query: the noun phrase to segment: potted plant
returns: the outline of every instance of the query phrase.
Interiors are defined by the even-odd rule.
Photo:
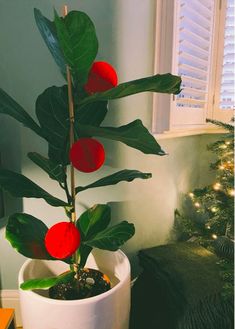
[[[134,225],[126,221],[110,226],[111,212],[109,204],[97,204],[80,214],[76,213],[76,195],[88,189],[111,185],[124,181],[131,181],[138,178],[145,179],[151,178],[151,174],[133,170],[124,169],[85,186],[75,186],[75,170],[88,174],[99,169],[105,161],[105,148],[97,138],[119,141],[146,154],[164,155],[165,153],[155,139],[138,119],[120,127],[103,127],[102,123],[107,113],[109,100],[147,91],[176,94],[180,92],[180,77],[169,74],[158,75],[118,84],[117,74],[109,63],[95,61],[98,49],[98,42],[94,25],[91,20],[84,12],[72,11],[67,14],[65,6],[64,16],[60,18],[55,11],[54,22],[47,19],[39,10],[35,9],[35,20],[41,34],[66,82],[65,86],[57,87],[53,86],[48,88],[36,99],[36,110],[37,122],[10,96],[0,88],[0,113],[9,115],[34,132],[48,143],[48,156],[34,152],[29,153],[28,157],[39,167],[47,173],[49,177],[57,182],[64,192],[66,201],[57,198],[23,175],[4,169],[0,169],[0,187],[15,197],[42,198],[51,206],[63,208],[68,219],[59,222],[49,228],[39,219],[25,213],[15,213],[10,216],[6,228],[6,237],[16,250],[30,259],[24,263],[20,271],[19,278],[21,304],[24,329],[74,328],[93,329],[128,329],[130,300],[130,266],[127,257],[119,250],[120,246],[134,235]]]

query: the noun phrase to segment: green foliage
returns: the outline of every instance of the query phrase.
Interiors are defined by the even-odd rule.
[[[43,198],[46,202],[52,206],[57,207],[63,207],[68,205],[67,203],[53,196],[26,177],[20,174],[4,169],[0,169],[0,187],[15,197],[39,198]]]
[[[83,239],[83,241],[88,240],[94,236],[101,231],[102,231],[107,228],[111,220],[111,210],[109,206],[107,205],[97,204],[83,213],[77,222],[77,226],[79,229],[82,235]]]
[[[6,237],[11,244],[18,252],[27,257],[37,259],[53,259],[46,250],[44,243],[44,239],[48,229],[46,225],[40,220],[28,214],[22,213],[17,213],[10,216],[8,222],[6,229]]]
[[[34,9],[34,15],[37,26],[45,43],[50,51],[55,61],[59,67],[62,74],[65,79],[67,79],[66,74],[66,63],[61,50],[59,43],[55,26],[54,22],[52,22],[48,19],[42,15],[42,14],[39,9]]]
[[[23,108],[12,98],[4,91],[0,88],[0,114],[3,114],[8,115],[32,130],[33,131],[40,136],[44,138],[44,136],[40,128],[37,124]]]
[[[180,93],[181,78],[168,73],[122,83],[116,87],[104,92],[87,95],[84,88],[91,67],[96,58],[98,47],[98,42],[94,25],[88,16],[84,12],[72,11],[63,18],[58,16],[55,11],[55,18],[53,22],[43,16],[39,10],[35,8],[34,13],[37,26],[46,45],[51,53],[63,76],[67,81],[67,72],[72,74],[72,96],[74,104],[74,118],[70,117],[68,107],[68,84],[60,87],[53,86],[48,88],[37,97],[36,108],[37,124],[21,106],[0,88],[0,114],[9,115],[44,139],[48,145],[48,155],[44,156],[36,152],[29,152],[28,157],[54,180],[58,182],[65,193],[67,202],[58,199],[24,176],[5,169],[0,169],[0,187],[15,197],[43,198],[48,204],[56,207],[63,206],[70,219],[75,202],[72,191],[70,194],[66,172],[69,164],[70,134],[70,125],[74,125],[74,141],[84,136],[105,138],[109,140],[121,142],[146,154],[165,155],[161,147],[139,119],[120,127],[101,127],[108,111],[108,101],[143,92],[156,92],[172,94]],[[111,213],[109,206],[99,204],[84,212],[76,222],[77,226],[81,233],[81,245],[75,256],[80,259],[79,268],[84,267],[88,256],[94,247],[114,251],[134,235],[134,225],[124,221],[110,227]],[[54,259],[46,252],[44,240],[47,229],[46,224],[31,215],[18,213],[10,216],[5,235],[13,247],[26,257],[45,259]],[[85,186],[76,187],[76,193],[92,188],[113,185],[123,181],[130,182],[137,178],[146,179],[151,177],[151,173],[143,173],[137,170],[129,170],[125,169],[102,178]],[[68,274],[56,278],[34,279],[22,284],[21,289],[45,289],[70,278],[74,273],[70,271]],[[71,263],[73,259],[68,259],[64,262]]]
[[[122,245],[134,235],[135,231],[134,225],[129,223],[126,221],[122,221],[122,222],[115,225],[111,227],[109,227],[102,231],[96,234],[94,238],[92,238],[89,240],[84,242],[84,244],[93,247],[106,250],[115,251],[119,249],[121,245]]]
[[[24,290],[41,289],[47,289],[53,286],[58,284],[70,282],[73,278],[75,274],[74,272],[70,271],[69,271],[57,277],[51,277],[38,279],[34,279],[28,280],[24,282],[20,285],[20,288]]]
[[[148,179],[152,177],[152,173],[143,173],[137,170],[129,170],[125,169],[100,179],[95,182],[90,184],[86,186],[78,186],[76,189],[76,193],[77,193],[81,192],[90,188],[94,188],[98,187],[114,185],[119,183],[120,182],[125,181],[129,182],[132,181],[137,178],[146,179]]]
[[[141,121],[138,119],[128,124],[117,128],[109,127],[95,127],[86,125],[82,125],[78,124],[77,126],[78,130],[78,134],[84,136],[93,136],[105,138],[116,141],[119,141],[129,146],[139,150],[144,153],[147,154],[165,155],[165,153],[155,139],[143,125]]]
[[[36,114],[40,124],[43,132],[47,139],[48,143],[48,155],[51,160],[58,164],[67,165],[69,162],[68,156],[69,138],[69,120],[68,105],[67,86],[61,87],[57,87],[53,86],[48,88],[37,98],[36,105]]]
[[[92,102],[109,100],[121,98],[131,95],[139,93],[148,91],[161,93],[176,94],[180,92],[181,79],[179,76],[175,76],[168,73],[168,74],[157,75],[145,78],[135,80],[120,84],[116,87],[104,92],[94,94],[81,100],[80,107],[86,105]]]
[[[88,76],[89,71],[92,64],[96,57],[98,49],[98,42],[94,25],[90,19],[85,13],[77,11],[72,11],[64,18],[59,17],[55,11],[55,24],[59,43],[63,53],[66,62],[70,68],[75,81],[78,81],[79,85],[82,86],[86,83]]]
[[[36,152],[30,152],[29,154],[28,152],[28,157],[36,164],[48,174],[50,178],[59,182],[62,183],[66,180],[66,175],[64,170],[62,166],[57,164],[41,155]]]

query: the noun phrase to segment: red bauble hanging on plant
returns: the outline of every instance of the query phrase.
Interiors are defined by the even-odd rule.
[[[70,150],[70,160],[73,166],[78,170],[87,173],[93,172],[99,169],[103,164],[105,160],[105,153],[104,148],[102,144],[96,140],[92,138],[82,138],[73,144]]]
[[[45,245],[48,252],[52,257],[59,259],[64,259],[70,257],[77,249],[80,245],[80,241],[81,239],[79,231],[73,223],[69,222],[59,222],[51,227],[47,232],[45,239]]]
[[[118,82],[118,78],[115,70],[109,63],[101,61],[97,62],[94,62],[91,68],[89,73],[88,80],[84,88],[88,94],[92,94],[98,92],[102,92],[110,89],[116,86]]]

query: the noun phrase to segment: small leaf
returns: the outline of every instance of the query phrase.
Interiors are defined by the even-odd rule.
[[[11,243],[12,247],[16,249],[18,252],[27,257],[37,259],[53,259],[46,250],[44,242],[45,236],[48,229],[46,225],[40,220],[30,215],[23,213],[15,213],[9,217],[8,223],[6,227],[6,236],[7,240]]]
[[[73,278],[75,274],[74,272],[69,271],[69,272],[59,275],[61,276],[55,277],[51,277],[38,279],[34,279],[28,280],[24,282],[20,285],[20,288],[23,290],[44,289],[47,289],[53,286],[58,284],[70,282]]]
[[[48,174],[50,178],[59,182],[64,182],[66,178],[66,175],[64,171],[62,166],[55,163],[53,161],[46,158],[36,152],[30,152],[29,154],[28,152],[28,157],[36,164]]]
[[[39,186],[26,177],[20,174],[4,169],[0,169],[0,187],[15,197],[41,198],[42,198],[49,204],[56,207],[63,206],[63,207],[68,205],[67,203],[53,196],[47,192]]]
[[[98,204],[87,210],[82,214],[77,222],[77,224],[78,228],[82,235],[82,241],[86,240],[103,230],[109,225],[111,218],[111,211],[109,206],[104,204]]]
[[[128,124],[117,128],[109,127],[95,127],[88,125],[83,125],[77,124],[78,135],[94,136],[101,137],[122,142],[129,146],[139,150],[146,154],[166,155],[165,153],[155,139],[143,125],[140,119],[138,119]]]
[[[64,59],[62,51],[61,51],[57,36],[55,24],[42,15],[42,14],[39,10],[35,8],[34,11],[35,20],[38,28],[42,37],[53,57],[55,61],[59,67],[62,74],[65,79],[66,79],[66,63]]]
[[[137,170],[129,170],[125,169],[100,179],[95,182],[90,184],[86,186],[78,186],[76,189],[76,193],[78,193],[85,190],[90,188],[94,188],[104,186],[114,185],[120,182],[124,181],[128,181],[128,182],[132,181],[137,178],[146,179],[148,179],[152,177],[152,173],[143,173]]]
[[[66,61],[70,68],[75,79],[78,80],[80,85],[84,85],[86,83],[89,71],[92,64],[96,57],[98,49],[98,42],[94,25],[89,16],[82,12],[78,11],[70,11],[65,18],[61,18],[55,13],[55,20],[54,20],[59,41],[61,47]]]
[[[181,78],[178,76],[172,75],[168,72],[167,74],[157,75],[136,80],[135,80],[120,84],[116,87],[104,92],[94,94],[84,99],[80,102],[80,106],[88,104],[92,102],[109,100],[113,99],[117,99],[138,93],[150,91],[153,92],[173,94],[177,94],[180,92]]]
[[[106,250],[115,251],[119,249],[121,245],[122,245],[129,239],[134,235],[135,231],[134,224],[130,224],[126,221],[124,221],[120,223],[106,229],[99,233],[92,239],[84,242],[84,244],[88,246]]]
[[[4,91],[0,88],[0,114],[5,114],[10,116],[18,121],[28,128],[32,130],[37,134],[42,137],[45,138],[45,137],[41,129],[37,124],[23,108],[12,98]]]

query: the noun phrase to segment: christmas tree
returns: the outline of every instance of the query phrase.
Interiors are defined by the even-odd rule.
[[[196,189],[192,192],[188,193],[196,210],[200,217],[204,219],[204,226],[201,234],[214,239],[214,240],[222,236],[229,238],[233,238],[234,234],[234,216],[233,218],[234,210],[234,126],[231,124],[227,124],[214,120],[207,120],[210,122],[225,129],[228,133],[221,139],[207,146],[209,150],[214,153],[216,157],[215,161],[210,164],[210,168],[215,171],[215,179],[212,184],[202,188]]]
[[[229,124],[214,120],[206,120],[226,130],[226,133],[217,141],[208,145],[208,150],[214,154],[214,160],[210,165],[211,170],[215,171],[215,176],[214,180],[211,184],[201,188],[197,188],[187,194],[181,211],[175,210],[175,224],[173,230],[173,238],[179,241],[192,241],[197,242],[211,251],[217,254],[220,260],[218,264],[223,283],[223,294],[225,298],[232,298],[233,294],[233,272],[234,250],[234,127],[233,122]]]

